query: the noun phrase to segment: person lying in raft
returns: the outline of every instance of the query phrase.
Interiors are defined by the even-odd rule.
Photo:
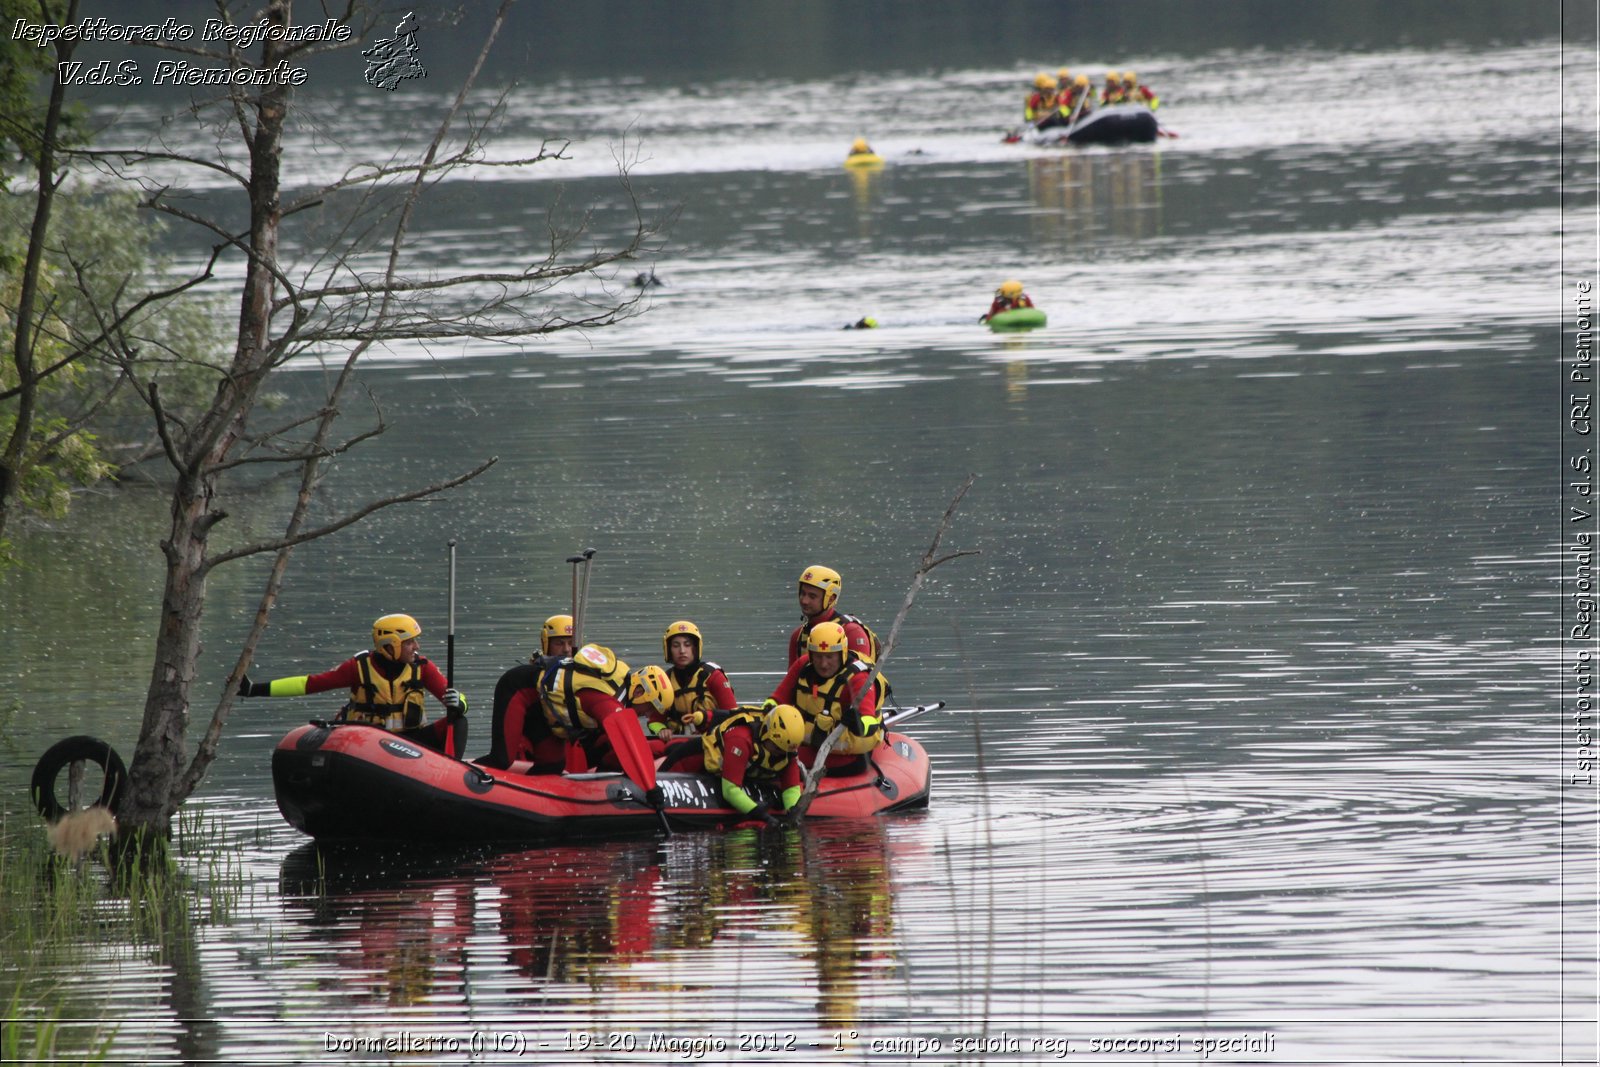
[[[672,682],[663,669],[653,664],[632,672],[609,648],[587,643],[572,655],[552,665],[540,679],[541,708],[553,733],[565,743],[565,767],[568,773],[582,773],[591,769],[620,771],[646,789],[650,805],[660,808],[663,796],[656,784],[654,762],[666,746],[647,741],[639,723],[639,714],[664,714],[673,704]]]
[[[817,749],[836,724],[843,723],[845,730],[825,761],[830,773],[853,773],[866,767],[865,755],[883,742],[882,723],[877,711],[883,689],[881,676],[868,685],[872,667],[861,659],[849,655],[845,626],[831,621],[812,626],[806,640],[806,654],[794,661],[763,708],[792,703],[801,713],[810,731],[798,757],[809,767],[815,760]]]
[[[737,707],[737,699],[725,673],[719,665],[702,659],[703,639],[700,629],[690,620],[679,620],[669,626],[663,636],[663,647],[667,672],[672,682],[673,698],[670,707],[663,713],[653,713],[647,716],[646,730],[650,736],[664,739],[673,734],[699,734],[710,730],[721,715]]]
[[[539,645],[526,662],[511,668],[496,683],[491,724],[491,751],[474,762],[491,769],[506,769],[519,762],[531,763],[528,773],[560,773],[565,761],[564,743],[554,735],[541,709],[539,683],[546,670],[573,652],[573,619],[571,615],[557,614],[546,619],[541,629]]]
[[[372,627],[373,648],[350,658],[331,670],[314,675],[282,677],[269,682],[252,682],[247,674],[241,681],[238,693],[241,697],[282,697],[314,694],[337,689],[349,689],[350,698],[333,721],[377,726],[459,759],[465,750],[467,701],[419,651],[420,626],[411,615],[393,614],[377,618]],[[431,694],[445,707],[446,717],[425,724],[426,696]]]
[[[715,727],[702,737],[678,742],[668,748],[660,770],[719,774],[721,798],[746,818],[759,819],[772,828],[777,822],[766,803],[751,794],[776,789],[779,799],[778,813],[787,812],[800,798],[802,791],[800,768],[794,756],[808,730],[802,715],[794,705],[779,704],[764,712],[756,707],[740,707],[719,720]]]
[[[986,323],[994,316],[1002,312],[1019,308],[1031,308],[1035,306],[1032,300],[1024,291],[1022,283],[1017,280],[1006,280],[997,288],[990,309],[979,319],[980,323]]]

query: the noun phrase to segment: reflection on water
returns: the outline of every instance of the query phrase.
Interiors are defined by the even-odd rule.
[[[1029,191],[1035,208],[1036,240],[1042,249],[1056,244],[1069,251],[1075,247],[1091,247],[1107,239],[1133,241],[1162,234],[1162,153],[1158,151],[1062,151],[1027,159]],[[1077,291],[1069,288],[1066,296],[1081,299],[1093,291],[1096,279],[1093,266],[1085,261],[1081,275],[1068,281],[1077,283]]]
[[[284,988],[311,991],[319,1015],[357,1028],[390,1017],[396,1007],[431,1011],[464,1001],[502,1021],[538,1004],[557,1003],[605,1027],[694,1022],[693,1004],[712,987],[763,991],[738,1009],[748,1023],[840,1029],[863,1025],[863,997],[900,980],[901,945],[894,919],[894,865],[906,858],[880,821],[856,824],[814,824],[804,834],[741,832],[676,836],[669,840],[555,846],[495,855],[445,855],[398,860],[391,854],[301,846],[285,858],[280,881],[285,918],[277,933],[286,966],[273,977]],[[570,1025],[563,1023],[537,1038],[558,1045]],[[798,1017],[784,1006],[805,1004]]]

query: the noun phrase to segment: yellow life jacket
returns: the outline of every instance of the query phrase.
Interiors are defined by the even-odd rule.
[[[541,679],[539,689],[542,710],[555,735],[563,739],[570,739],[599,728],[599,723],[582,710],[578,695],[581,690],[596,690],[622,700],[626,693],[628,668],[610,649],[595,645],[585,645],[571,656],[559,660],[548,669]]]
[[[426,689],[422,679],[422,669],[427,660],[419,656],[415,662],[405,665],[399,675],[391,680],[373,668],[371,660],[373,653],[368,649],[355,657],[361,681],[352,688],[349,702],[342,708],[338,718],[342,721],[378,726],[394,731],[420,726],[424,722]]]
[[[695,711],[709,715],[716,707],[715,699],[708,688],[711,674],[722,669],[718,664],[697,659],[687,670],[668,665],[668,671],[673,681],[675,694],[670,717],[676,720]]]
[[[881,654],[881,642],[874,630],[858,617],[835,611],[831,617],[817,621],[832,621],[843,625],[850,623],[860,626],[867,636],[870,647],[870,656],[864,657],[870,666]],[[877,705],[881,708],[889,699],[892,694],[892,687],[885,673],[879,672],[876,683],[877,697]],[[807,618],[801,625],[798,643],[801,655],[805,655],[807,635],[817,622]],[[1024,306],[1020,302],[1013,306]]]
[[[808,662],[797,675],[794,703],[812,728],[806,742],[814,746],[820,745],[834,726],[844,719],[844,709],[852,704],[849,693],[850,684],[856,676],[871,671],[871,666],[859,660],[849,660],[833,678],[822,679],[816,675]],[[848,728],[835,743],[834,752],[861,754],[876,748],[883,741],[881,720],[877,711],[861,716],[862,732],[858,734]],[[881,675],[873,684],[879,703],[884,699],[884,684]]]
[[[723,764],[723,748],[726,732],[736,726],[750,726],[754,742],[754,751],[747,767],[747,779],[775,779],[791,760],[791,754],[781,753],[773,757],[765,745],[760,744],[763,717],[760,709],[745,706],[731,713],[710,732],[702,737],[704,768],[709,773],[719,773]]]
[[[1032,122],[1049,114],[1057,109],[1060,103],[1060,95],[1056,92],[1048,92],[1038,91],[1029,96],[1025,102],[1024,114],[1026,120]]]

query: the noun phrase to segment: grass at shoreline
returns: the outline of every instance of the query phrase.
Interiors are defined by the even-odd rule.
[[[157,855],[119,855],[115,861],[105,839],[82,860],[65,859],[51,850],[41,821],[0,813],[0,963],[0,1001],[5,1023],[0,1041],[0,1062],[105,1062],[118,1035],[93,993],[98,982],[113,981],[124,966],[178,968],[193,950],[195,925],[229,922],[243,893],[243,876],[236,849],[227,847],[221,823],[200,809],[183,810],[175,821],[172,845]]]

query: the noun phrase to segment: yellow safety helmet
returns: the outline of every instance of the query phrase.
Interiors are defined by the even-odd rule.
[[[1088,87],[1090,84],[1090,78],[1085,74],[1078,74],[1074,80],[1074,84],[1079,87]]]
[[[567,614],[556,614],[546,619],[541,629],[540,648],[542,653],[548,656],[550,641],[554,637],[574,637],[574,621],[572,616]]]
[[[821,565],[811,565],[806,568],[798,580],[798,585],[803,586],[808,585],[821,589],[823,593],[822,609],[825,611],[833,606],[842,590],[842,578],[839,573],[831,568]]]
[[[1043,90],[1052,90],[1057,88],[1057,81],[1047,73],[1041,72],[1035,78],[1033,83],[1036,89]]]
[[[1072,74],[1069,68],[1063,67],[1057,71],[1057,80],[1059,84],[1067,84],[1072,78]]]
[[[807,652],[847,652],[847,636],[843,625],[832,620],[814,625],[808,632],[806,646]]]
[[[762,741],[771,743],[783,752],[792,753],[799,748],[807,732],[806,724],[802,715],[795,706],[787,704],[779,704],[767,712],[762,720],[761,737]]]
[[[997,295],[1007,298],[1013,299],[1021,295],[1024,290],[1023,284],[1019,280],[1005,280],[997,290]]]
[[[679,620],[669,625],[663,636],[663,655],[670,663],[670,652],[669,647],[671,639],[675,636],[686,635],[694,639],[697,660],[703,655],[703,638],[701,632],[693,622],[686,620]]]
[[[420,626],[412,616],[398,613],[382,616],[373,623],[373,649],[399,661],[401,645],[407,640],[419,638],[421,634]]]
[[[663,668],[653,663],[632,672],[629,676],[627,702],[634,705],[647,704],[663,715],[673,706],[675,692],[673,683]]]
[[[852,143],[850,151],[856,154],[867,153],[871,151],[870,145],[866,139],[862,137],[857,137]]]
[[[1124,84],[1131,86],[1137,83],[1137,74],[1133,71],[1129,70],[1122,72],[1121,79]]]
[[[1119,81],[1119,73],[1113,70],[1106,73],[1106,81],[1109,83],[1114,83]]]

